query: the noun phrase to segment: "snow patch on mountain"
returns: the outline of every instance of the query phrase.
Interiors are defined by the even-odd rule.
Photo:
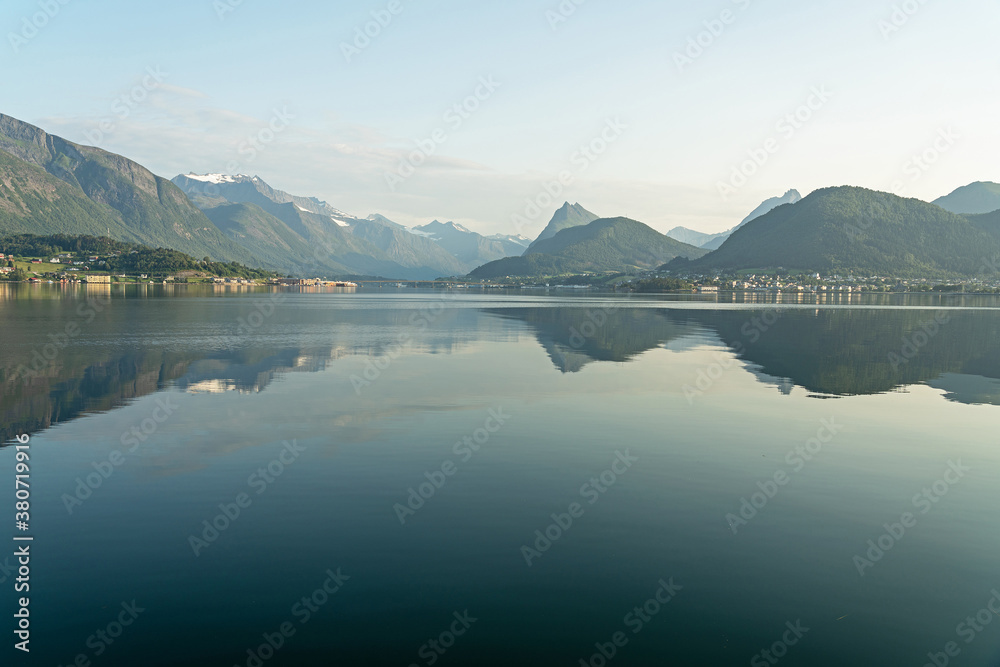
[[[240,180],[249,178],[241,175],[235,177],[225,174],[210,174],[200,175],[191,173],[184,176],[191,180],[215,184],[230,183],[235,183]]]

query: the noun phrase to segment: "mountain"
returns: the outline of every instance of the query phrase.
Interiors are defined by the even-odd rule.
[[[405,228],[394,223],[386,224],[381,221],[358,221],[352,228],[355,237],[367,240],[385,253],[393,261],[407,268],[410,275],[417,272],[434,278],[444,276],[463,275],[468,269],[468,264],[429,238],[415,235]]]
[[[520,255],[526,246],[499,239],[487,238],[454,222],[442,223],[436,220],[428,224],[412,228],[411,233],[431,240],[466,265],[463,274],[476,267],[489,262],[506,257]]]
[[[922,201],[856,187],[838,187],[819,190],[797,203],[780,207],[738,229],[718,250],[693,261],[675,260],[665,268],[688,272],[726,271],[781,268],[791,271],[816,271],[830,273],[927,277],[962,274],[969,275],[996,271],[987,267],[990,259],[1000,256],[1000,237],[985,230],[996,224],[987,217],[977,222]]]
[[[206,175],[186,174],[172,179],[228,237],[279,270],[294,274],[377,275],[410,280],[431,280],[443,276],[465,274],[471,266],[456,258],[431,240],[411,233],[403,226],[379,214],[362,219],[348,214],[314,197],[297,196],[272,187],[258,176],[210,174]]]
[[[171,248],[199,258],[208,256],[216,260],[254,264],[251,254],[231,241],[203,215],[176,186],[124,157],[95,148],[78,145],[6,115],[0,115],[0,235],[23,233],[109,236],[116,240],[142,243],[147,246]]]
[[[316,198],[296,196],[280,190],[273,188],[257,176],[216,174],[197,175],[189,174],[175,176],[172,181],[203,209],[223,200],[232,203],[252,203],[272,212],[274,206],[289,204],[299,211],[329,217],[342,226],[349,226],[356,218],[345,213]]]
[[[211,221],[231,239],[245,248],[264,265],[288,274],[301,275],[331,272],[338,274],[352,274],[351,267],[334,262],[322,262],[313,259],[314,251],[305,235],[293,230],[287,223],[265,211],[255,204],[243,203],[236,204],[224,203],[204,211]]]
[[[950,212],[961,214],[982,214],[1000,210],[1000,184],[992,182],[978,182],[958,188],[948,195],[939,198],[931,202]]]
[[[674,240],[637,221],[620,217],[593,221],[586,225],[567,228],[547,239],[537,241],[520,257],[512,257],[492,262],[476,269],[469,275],[483,279],[510,276],[542,276],[589,272],[625,272],[651,269],[675,257],[700,258],[706,251]]]
[[[522,254],[530,245],[532,241],[528,238],[521,235],[514,235],[497,234],[486,237],[488,239],[498,241],[502,243],[507,256],[514,256]]]
[[[370,221],[382,224],[391,227],[402,230],[408,230],[405,226],[395,222],[379,214],[373,214],[366,218]]]
[[[725,232],[710,234],[700,232],[683,227],[677,227],[667,232],[667,236],[685,243],[710,250],[718,249],[731,234],[751,221],[769,212],[778,206],[788,203],[795,203],[803,198],[797,190],[792,189],[780,197],[774,197],[765,201],[755,209],[735,227]]]
[[[1000,210],[989,213],[977,215],[968,215],[964,216],[976,227],[1000,239]]]
[[[744,226],[748,223],[770,212],[779,206],[786,204],[794,204],[803,199],[801,195],[796,189],[790,189],[784,195],[766,200],[755,209],[734,228],[729,232],[731,233]]]
[[[737,230],[743,227],[752,221],[770,212],[776,208],[785,204],[794,204],[803,198],[797,190],[792,189],[786,192],[783,196],[770,198],[764,202],[755,209],[734,228],[722,234],[717,235],[705,243],[699,246],[709,250],[713,250],[717,249]]]
[[[541,241],[551,238],[564,229],[586,225],[598,219],[598,216],[585,209],[578,203],[570,205],[567,201],[561,208],[557,210],[546,227],[528,248],[532,248]]]
[[[700,247],[719,237],[726,236],[729,232],[710,234],[696,231],[682,226],[677,226],[666,233],[667,236],[676,240],[696,247]]]

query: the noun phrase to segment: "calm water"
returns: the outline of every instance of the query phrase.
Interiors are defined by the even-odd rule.
[[[13,649],[14,542],[0,552],[3,665],[97,665],[713,665],[919,665],[929,664],[1000,665],[999,617],[1000,565],[1000,301],[987,298],[894,297],[783,303],[724,303],[703,299],[418,292],[284,293],[136,287],[108,292],[17,286],[0,289],[0,472],[13,536],[14,436],[31,434],[31,659]]]

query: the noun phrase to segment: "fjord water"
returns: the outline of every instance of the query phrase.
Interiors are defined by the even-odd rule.
[[[691,297],[582,297],[408,290],[304,293],[141,286],[100,292],[42,286],[0,287],[1,484],[13,488],[15,434],[31,434],[31,659],[4,645],[4,664],[72,664],[81,653],[92,665],[765,665],[922,665],[945,656],[952,665],[1000,665],[1000,617],[984,610],[1000,587],[1000,447],[1000,302],[986,297],[795,300],[784,303],[727,303]],[[11,546],[0,559],[7,638],[14,609]],[[134,605],[128,627],[116,627],[124,605]]]

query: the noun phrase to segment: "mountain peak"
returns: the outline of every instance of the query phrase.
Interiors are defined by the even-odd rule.
[[[519,257],[510,257],[479,267],[471,275],[475,277],[492,279],[507,276],[536,277],[589,272],[627,272],[651,270],[677,257],[695,259],[705,255],[707,251],[679,242],[660,233],[641,222],[622,216],[595,220],[583,225],[574,225],[558,231],[554,236],[537,241]]]
[[[474,233],[464,226],[451,221],[444,223],[436,219],[425,225],[416,227],[413,229],[429,232],[444,229],[456,231],[469,234]]]
[[[952,213],[965,214],[979,214],[990,213],[1000,209],[1000,184],[987,181],[980,181],[958,188],[949,194],[931,202]]]
[[[678,262],[677,268],[693,272],[783,269],[791,271],[909,277],[986,274],[988,268],[980,258],[1000,253],[1000,243],[988,220],[979,223],[920,200],[854,186],[819,188],[800,201],[789,206],[779,206],[733,234],[718,250],[687,265]]]
[[[571,204],[567,201],[564,205],[557,210],[544,230],[533,242],[529,249],[539,242],[552,237],[560,231],[568,228],[586,225],[598,219],[598,216],[583,208],[579,203]]]
[[[185,178],[196,181],[214,184],[248,182],[256,182],[260,181],[259,176],[251,176],[243,174],[232,175],[224,174],[207,174],[201,175],[193,173],[189,173],[182,176]]]

